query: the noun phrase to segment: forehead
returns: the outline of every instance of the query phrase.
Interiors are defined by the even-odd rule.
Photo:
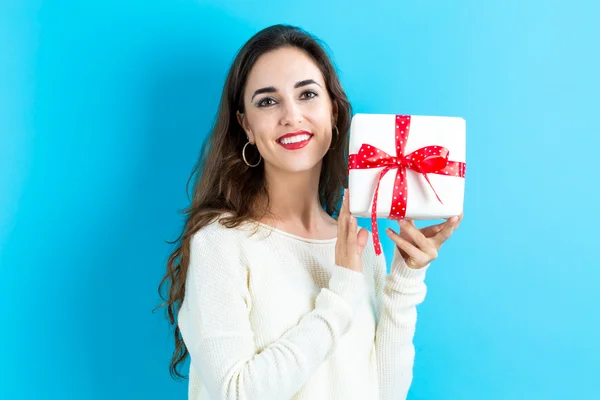
[[[291,89],[296,82],[307,79],[313,79],[324,87],[324,80],[321,72],[314,60],[304,52],[296,48],[282,48],[266,53],[260,56],[251,70],[248,77],[247,86],[249,92],[264,87],[273,86],[280,90]]]

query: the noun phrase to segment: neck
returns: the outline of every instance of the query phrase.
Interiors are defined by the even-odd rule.
[[[320,205],[318,187],[322,162],[319,162],[315,167],[308,171],[295,172],[283,171],[265,164],[265,182],[270,201],[267,219],[277,224],[296,227],[308,233],[317,232],[330,217]]]

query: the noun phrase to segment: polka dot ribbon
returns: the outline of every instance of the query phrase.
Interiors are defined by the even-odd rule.
[[[388,219],[398,220],[405,217],[408,197],[407,193],[406,172],[407,168],[423,174],[439,201],[443,204],[426,174],[431,173],[464,177],[466,172],[466,162],[448,161],[449,150],[440,146],[426,146],[404,156],[405,145],[409,135],[411,116],[407,115],[396,115],[396,126],[395,130],[396,142],[396,156],[390,155],[378,148],[368,144],[363,144],[358,153],[349,155],[348,172],[353,169],[383,168],[379,175],[374,195],[371,214],[373,242],[376,254],[381,255],[381,248],[376,221],[376,208],[378,196],[379,185],[384,175],[391,169],[397,169],[393,192],[393,200]]]

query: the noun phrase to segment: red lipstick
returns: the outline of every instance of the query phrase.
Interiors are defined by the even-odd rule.
[[[306,146],[311,140],[313,135],[306,130],[297,130],[299,131],[288,133],[283,135],[277,139],[277,143],[283,147],[288,150],[294,150],[302,148]],[[290,143],[285,144],[280,141],[283,139],[302,135],[309,135],[306,139],[298,142]]]

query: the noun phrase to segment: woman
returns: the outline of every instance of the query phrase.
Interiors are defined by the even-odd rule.
[[[175,325],[176,350],[170,365],[171,375],[183,377],[177,368],[190,354],[189,399],[405,399],[412,379],[416,306],[423,301],[426,290],[424,279],[429,263],[456,226],[454,220],[419,230],[410,222],[400,222],[402,234],[387,233],[397,245],[389,277],[384,256],[375,256],[370,231],[358,229],[356,219],[350,216],[346,191],[339,210],[342,190],[347,184],[347,146],[351,107],[328,56],[316,39],[299,28],[277,24],[258,33],[242,47],[227,76],[215,126],[194,172],[198,173],[191,206],[186,210],[187,218],[178,246],[169,259],[167,273],[160,286],[170,281],[168,308],[170,322]]]

